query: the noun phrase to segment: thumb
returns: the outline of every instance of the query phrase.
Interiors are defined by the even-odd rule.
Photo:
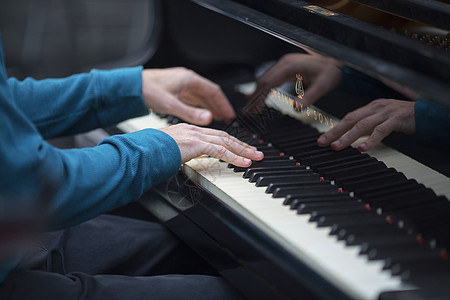
[[[173,109],[169,113],[178,117],[187,122],[198,125],[207,125],[211,123],[213,118],[212,114],[209,110],[201,108],[197,108],[183,103],[177,100],[172,108]]]

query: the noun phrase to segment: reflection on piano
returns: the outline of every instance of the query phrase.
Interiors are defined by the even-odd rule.
[[[450,276],[448,253],[450,246],[450,178],[387,146],[381,144],[364,155],[352,147],[338,152],[317,146],[316,139],[327,127],[268,98],[266,107],[260,115],[239,117],[225,128],[229,133],[265,152],[265,159],[247,168],[238,168],[212,158],[194,159],[183,166],[179,174],[169,182],[155,188],[141,203],[152,212],[170,229],[213,265],[225,278],[250,299],[378,299],[419,299],[445,294]],[[331,56],[366,73],[387,78],[414,89],[423,96],[449,107],[448,98],[449,60],[444,51],[431,46],[419,46],[416,42],[339,14],[334,19],[303,7],[311,4],[304,1],[273,0],[265,1],[212,1],[193,1],[296,46]],[[173,117],[152,115],[118,124],[118,129],[128,132],[148,127],[160,128],[181,121]],[[230,100],[240,96],[235,92],[236,84],[249,80],[248,75],[238,80],[228,80]],[[431,8],[435,1],[395,0],[395,4],[411,5],[415,2]],[[358,2],[370,5],[369,1],[339,1],[349,3]],[[324,25],[317,23],[325,20],[329,30],[324,32]],[[199,63],[199,69],[204,72],[209,68]],[[237,63],[238,76],[244,73]],[[387,9],[378,2],[376,9]],[[294,19],[295,13],[302,16],[301,20]],[[191,8],[195,4],[184,4]]]

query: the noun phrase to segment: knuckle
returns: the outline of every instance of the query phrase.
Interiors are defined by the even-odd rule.
[[[369,125],[369,121],[366,119],[362,119],[364,120],[360,120],[355,126],[357,129],[362,130],[366,130]]]
[[[355,113],[353,112],[351,112],[344,116],[345,117],[341,120],[347,123],[354,123],[356,121],[356,117],[357,117]]]
[[[231,145],[234,141],[231,136],[227,135],[225,136],[224,137],[224,143],[227,145]]]
[[[374,137],[376,136],[370,135],[368,139],[366,140],[370,143],[368,144],[373,144],[377,143],[378,139],[376,138]]]
[[[387,99],[377,99],[373,101],[369,104],[374,108],[382,108],[389,104],[390,101]]]
[[[226,154],[227,150],[224,146],[219,145],[218,147],[217,145],[216,151],[218,155],[222,157],[223,156]]]
[[[374,130],[377,133],[383,135],[387,135],[389,132],[389,130],[385,124],[381,124],[377,126],[376,126]]]
[[[178,124],[178,126],[185,130],[192,130],[193,128],[193,126],[189,124],[185,123],[180,123],[182,124]]]

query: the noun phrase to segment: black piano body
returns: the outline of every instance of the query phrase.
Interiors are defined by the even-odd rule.
[[[450,30],[450,5],[437,1],[404,0],[382,1],[333,1],[346,3],[351,7],[327,8],[327,1],[266,0],[210,0],[178,1],[173,0],[160,2],[163,14],[161,42],[155,56],[147,63],[146,67],[167,67],[183,65],[219,83],[238,112],[246,103],[246,98],[235,87],[254,81],[265,65],[272,63],[287,53],[311,53],[332,57],[353,70],[360,80],[367,82],[371,88],[370,92],[360,91],[356,93],[338,89],[319,100],[315,105],[339,118],[378,97],[399,98],[403,95],[372,78],[383,78],[412,89],[423,97],[450,109],[450,57],[446,37],[441,36],[437,47],[432,37],[424,34],[419,42],[418,34],[407,30],[403,23],[413,23],[439,29],[437,34]],[[237,213],[236,208],[221,200],[218,194],[206,188],[186,172],[181,172],[174,178],[143,196],[141,204],[220,272],[220,274],[249,299],[347,299],[358,297],[311,267],[311,262],[302,260],[275,240],[242,213]],[[392,134],[383,142],[448,177],[450,173],[449,154],[415,144],[414,138],[400,134]],[[382,299],[419,299],[450,294],[450,289],[444,284],[450,280],[450,267],[447,272],[440,273],[433,277],[434,283],[405,280],[406,285],[411,284],[412,289],[385,291],[376,296]],[[382,14],[377,20],[349,14],[359,10]],[[448,240],[439,240],[433,251],[445,251]],[[393,28],[379,28],[383,21],[392,24],[403,24]],[[211,127],[224,129],[226,124],[214,122]],[[281,118],[275,111],[269,110],[274,119]],[[447,266],[447,259],[443,257],[442,264]]]

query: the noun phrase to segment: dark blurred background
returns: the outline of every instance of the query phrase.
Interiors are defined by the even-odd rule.
[[[159,2],[151,0],[63,0],[1,0],[0,5],[0,27],[6,59],[8,75],[22,78],[29,76],[37,78],[66,76],[73,73],[87,71],[93,67],[108,68],[143,64],[154,54],[159,36],[160,18],[154,17],[159,15]]]

